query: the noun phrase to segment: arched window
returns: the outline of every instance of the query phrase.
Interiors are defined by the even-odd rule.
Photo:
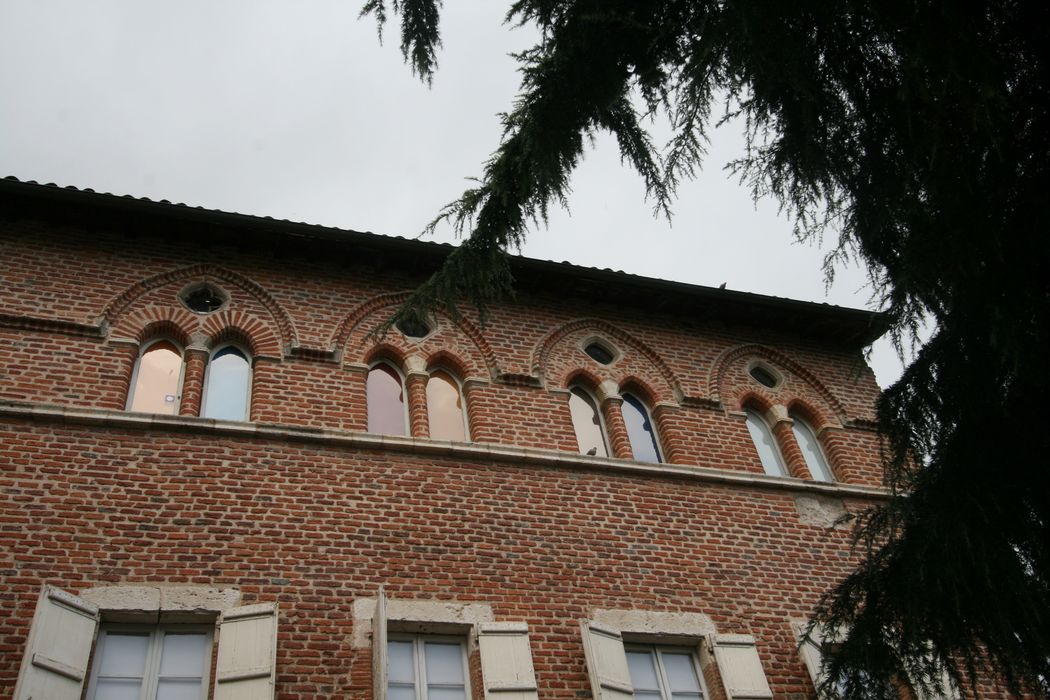
[[[429,424],[429,435],[433,439],[456,441],[466,441],[466,419],[461,391],[458,383],[452,375],[443,370],[436,370],[431,373],[427,383],[426,390]]]
[[[126,410],[139,412],[174,415],[178,413],[184,364],[182,349],[170,340],[163,339],[144,344],[134,367]]]
[[[794,435],[813,479],[818,481],[831,482],[835,480],[829,464],[814,431],[805,420],[792,413]]]
[[[627,430],[634,458],[639,461],[656,462],[661,462],[662,460],[657,438],[648,410],[642,401],[630,393],[623,393],[622,414]]]
[[[582,454],[607,457],[609,453],[601,421],[600,415],[596,402],[588,392],[579,386],[575,386],[570,389],[569,407],[581,455]]]
[[[246,352],[234,345],[226,345],[213,352],[206,371],[201,416],[209,418],[242,421],[249,420],[250,393],[251,389],[251,362]]]
[[[787,476],[788,472],[776,441],[767,423],[758,413],[749,409],[746,413],[746,422],[764,470],[768,474],[774,476]]]
[[[372,433],[394,435],[407,435],[407,421],[405,397],[401,375],[390,364],[380,363],[373,366],[368,374],[366,391],[367,397],[368,431]]]

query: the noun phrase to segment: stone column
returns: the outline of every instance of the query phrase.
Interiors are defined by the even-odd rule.
[[[786,407],[779,405],[775,405],[766,412],[766,419],[769,423],[788,470],[789,475],[797,478],[813,480],[800,448],[797,443],[792,430],[793,420],[789,417]]]
[[[623,399],[618,392],[618,387],[612,381],[604,381],[598,389],[598,399],[605,424],[612,453],[612,456],[623,459],[633,459],[633,452],[622,413],[622,407]]]
[[[194,342],[186,348],[184,355],[184,371],[179,411],[179,415],[186,416],[200,416],[203,393],[204,378],[209,355],[208,349],[202,344]]]
[[[429,420],[426,391],[426,387],[429,376],[426,371],[424,358],[415,355],[407,358],[405,363],[406,377],[406,397],[408,405],[410,436],[420,438],[429,438]]]

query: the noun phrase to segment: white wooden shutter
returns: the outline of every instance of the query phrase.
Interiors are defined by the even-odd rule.
[[[799,651],[815,688],[819,688],[823,678],[822,672],[823,654],[820,646],[824,641],[819,629],[815,629],[810,640],[803,641],[807,625],[806,621],[793,621],[791,624],[797,640],[800,645]]]
[[[713,651],[728,699],[733,700],[764,700],[773,697],[765,676],[753,637],[749,635],[737,635],[714,635],[711,641]]]
[[[387,624],[386,595],[382,585],[378,590],[372,622],[373,668],[374,690],[374,700],[386,700],[387,690],[388,661],[387,656]]]
[[[527,624],[519,622],[481,623],[479,630],[479,645],[486,700],[538,700],[538,696],[530,645]]]
[[[87,667],[99,619],[99,612],[96,606],[73,595],[46,584],[41,590],[29,635],[14,695],[15,700],[79,700],[87,673]]]
[[[215,693],[214,700],[265,700],[274,698],[278,611],[277,603],[264,603],[229,609],[223,615],[220,624]]]
[[[583,621],[581,624],[585,656],[591,683],[593,700],[633,700],[633,690],[621,635],[619,631],[591,621]]]

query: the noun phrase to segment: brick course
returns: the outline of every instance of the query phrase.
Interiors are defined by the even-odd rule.
[[[73,592],[105,584],[192,584],[239,587],[244,603],[279,601],[278,698],[371,698],[371,650],[353,647],[353,600],[374,595],[381,584],[393,599],[438,599],[491,604],[496,620],[528,621],[541,698],[581,698],[589,694],[578,623],[599,608],[706,613],[720,632],[753,634],[775,698],[810,698],[812,690],[788,622],[806,616],[820,595],[850,570],[849,530],[805,524],[795,498],[817,491],[854,512],[878,500],[881,477],[872,411],[878,388],[859,351],[782,329],[663,313],[654,304],[608,305],[598,299],[525,288],[516,301],[496,304],[485,326],[471,311],[459,322],[439,314],[435,332],[420,342],[391,331],[378,347],[370,333],[422,278],[418,271],[400,269],[397,258],[370,259],[256,241],[243,232],[199,238],[156,234],[149,217],[80,226],[39,213],[0,219],[0,289],[0,464],[0,695],[13,688],[39,587],[46,582]],[[181,413],[169,426],[120,418],[139,344],[159,335],[211,349],[222,340],[238,339],[255,355],[251,415],[255,423],[323,433],[230,434],[214,422],[197,419],[205,354],[187,365]],[[543,450],[521,460],[394,440],[388,450],[341,440],[366,429],[365,378],[369,362],[378,358],[454,370],[464,383],[470,432],[476,444]],[[648,400],[667,460],[681,471],[618,467],[618,460],[557,460],[577,452],[565,391],[572,381],[626,388]],[[751,404],[801,410],[818,432],[842,487],[765,478],[740,411]],[[180,289],[207,280],[230,293],[229,307],[207,317],[190,313],[176,300]],[[425,382],[416,371],[407,386],[413,435],[426,438]],[[615,396],[603,405],[616,455],[630,454]],[[608,367],[582,354],[581,342],[599,335],[623,354]],[[775,391],[758,386],[746,373],[756,358],[776,367],[784,381]],[[786,423],[778,427],[793,474],[806,474]],[[721,483],[710,471],[743,478]],[[81,413],[64,419],[60,407]]]

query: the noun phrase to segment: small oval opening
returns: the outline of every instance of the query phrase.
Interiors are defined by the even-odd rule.
[[[422,338],[427,336],[431,331],[431,327],[424,321],[414,318],[405,318],[398,321],[395,326],[404,336],[411,338]]]
[[[778,383],[777,377],[770,371],[759,365],[752,367],[749,373],[754,380],[760,384],[768,388],[774,388]]]
[[[591,358],[600,364],[607,365],[612,363],[615,357],[614,353],[609,349],[603,345],[597,342],[593,342],[584,347],[584,352]]]
[[[225,304],[227,297],[222,291],[209,284],[204,284],[189,288],[180,295],[180,299],[187,308],[196,313],[207,314],[218,310]]]

